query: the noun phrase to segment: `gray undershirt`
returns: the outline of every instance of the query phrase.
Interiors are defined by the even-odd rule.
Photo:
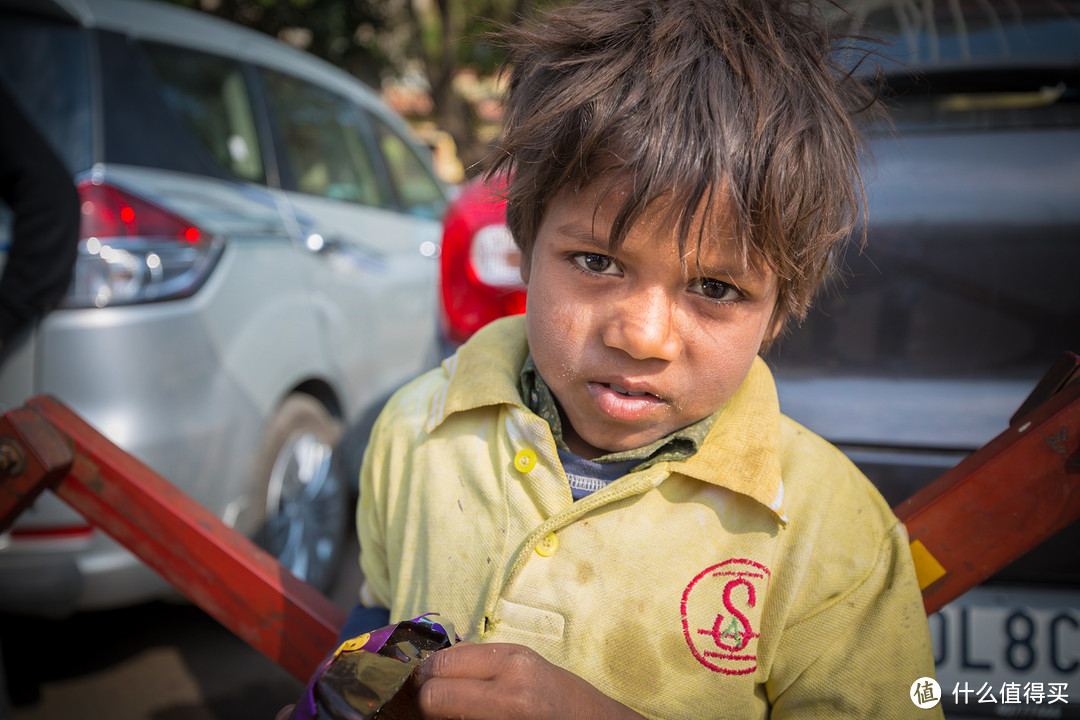
[[[600,463],[583,458],[563,449],[559,449],[558,454],[568,479],[574,501],[579,500],[596,491],[603,488],[611,482],[627,474],[636,466],[640,464],[640,460],[634,459],[615,462]]]

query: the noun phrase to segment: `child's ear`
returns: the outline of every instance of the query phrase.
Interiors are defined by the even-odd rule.
[[[771,347],[775,340],[781,335],[786,324],[786,314],[777,312],[771,320],[769,328],[766,332],[762,342],[762,350],[766,350]]]
[[[782,332],[785,325],[785,317],[781,316],[774,319],[767,335],[767,339],[770,344],[778,338]]]

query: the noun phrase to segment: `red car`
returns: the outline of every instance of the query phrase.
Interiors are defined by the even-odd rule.
[[[520,276],[521,255],[505,224],[505,202],[500,195],[504,185],[498,182],[486,184],[480,180],[473,180],[450,205],[445,216],[441,258],[441,312],[445,337],[453,344],[462,343],[477,330],[489,322],[502,316],[523,313],[525,309],[525,289]]]

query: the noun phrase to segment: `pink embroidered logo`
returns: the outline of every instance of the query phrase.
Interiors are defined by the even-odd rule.
[[[750,560],[733,558],[703,570],[689,584],[682,595],[681,612],[685,638],[695,658],[703,665],[713,671],[730,675],[739,675],[753,672],[757,667],[757,633],[753,624],[760,624],[760,609],[757,604],[763,597],[771,574],[766,566]]]

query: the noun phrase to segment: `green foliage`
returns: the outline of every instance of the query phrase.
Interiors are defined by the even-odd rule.
[[[369,65],[359,74],[370,82],[381,77],[399,75],[418,64],[428,67],[434,62],[441,65],[447,56],[444,43],[450,43],[450,58],[458,64],[474,67],[482,74],[492,73],[502,60],[501,54],[487,36],[501,25],[514,22],[533,9],[565,4],[567,0],[170,0],[177,4],[203,10],[288,41],[310,38],[302,47],[350,71],[356,72],[358,61]],[[451,24],[450,33],[444,33],[444,22]]]
[[[377,45],[359,42],[363,38],[376,36],[386,26],[382,0],[170,0],[175,3],[200,9],[260,31],[299,46],[355,74],[371,84],[377,84],[387,62]]]

